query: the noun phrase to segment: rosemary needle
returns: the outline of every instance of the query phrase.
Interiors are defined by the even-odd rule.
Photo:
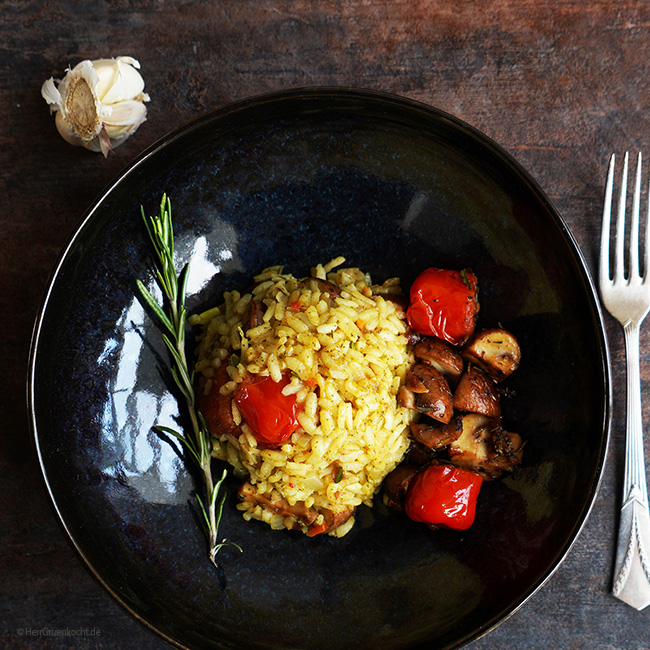
[[[155,426],[155,430],[171,435],[180,441],[200,469],[205,487],[206,495],[204,499],[197,493],[197,499],[205,521],[210,560],[217,567],[216,556],[219,550],[225,546],[231,546],[242,552],[242,548],[237,544],[227,540],[217,541],[218,531],[226,496],[222,486],[228,474],[225,468],[217,482],[213,479],[210,435],[205,422],[198,409],[194,385],[194,373],[188,366],[185,349],[185,336],[187,317],[185,302],[189,265],[185,266],[177,277],[174,262],[174,237],[171,212],[171,201],[163,194],[157,216],[147,218],[142,207],[141,212],[156,258],[156,281],[163,294],[163,305],[159,304],[144,284],[138,278],[137,285],[143,299],[157,317],[163,327],[163,339],[171,355],[171,372],[175,382],[187,405],[191,422],[191,433],[181,432],[162,426]]]

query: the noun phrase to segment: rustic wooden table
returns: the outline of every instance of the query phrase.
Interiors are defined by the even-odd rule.
[[[3,0],[0,6],[0,191],[1,200],[0,311],[3,398],[0,402],[0,648],[163,648],[167,645],[124,613],[84,569],[59,527],[46,496],[30,441],[24,395],[31,328],[49,275],[66,240],[96,196],[131,159],[165,133],[228,102],[272,90],[313,85],[356,86],[393,92],[437,106],[476,126],[504,146],[532,173],[563,215],[593,270],[595,262],[606,162],[611,151],[650,149],[650,4],[645,0],[473,0],[455,3],[432,0],[224,0],[121,0]],[[630,649],[650,648],[650,611],[636,612],[609,594],[622,472],[624,413],[624,358],[621,331],[608,317],[614,388],[613,432],[602,487],[585,528],[563,564],[542,589],[497,629],[471,645],[472,650],[513,647],[539,650],[551,648]],[[43,81],[82,59],[123,54],[139,59],[151,99],[148,122],[108,159],[67,145],[58,135],[39,90]],[[642,334],[644,395],[650,381],[650,338]],[[87,629],[86,636],[55,637],[56,630]],[[650,422],[650,399],[646,399],[645,422]],[[650,459],[650,437],[646,437],[646,456]]]

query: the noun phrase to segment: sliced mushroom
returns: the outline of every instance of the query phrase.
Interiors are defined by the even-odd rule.
[[[462,432],[459,438],[451,443],[449,447],[449,459],[455,465],[481,473],[485,478],[492,479],[499,478],[504,471],[510,471],[521,462],[522,454],[522,448],[521,439],[518,435],[507,432],[503,429],[499,421],[474,413],[462,416]]]
[[[346,522],[354,514],[354,508],[346,507],[341,507],[335,511],[330,509],[323,508],[307,507],[302,500],[292,505],[283,497],[272,499],[258,491],[255,485],[245,481],[239,488],[238,495],[242,502],[248,502],[260,506],[265,510],[284,516],[291,516],[298,520],[307,528],[306,532],[308,536],[314,536],[318,534],[327,533],[337,528]],[[321,524],[315,524],[319,514],[323,514],[324,520]],[[302,527],[298,525],[294,527]]]
[[[411,440],[409,447],[403,461],[408,464],[420,467],[428,463],[432,459],[433,450],[425,445],[416,440]]]
[[[427,364],[419,363],[414,365],[407,375],[405,381],[405,391],[400,392],[400,404],[425,414],[441,422],[448,423],[453,416],[452,395],[447,382],[440,372]],[[408,390],[412,395],[407,395]],[[414,407],[408,405],[412,403]]]
[[[509,331],[494,328],[482,330],[476,334],[463,351],[463,357],[469,362],[477,365],[497,381],[502,381],[518,367],[521,359],[521,350],[517,340]]]
[[[415,401],[415,394],[404,385],[400,387],[398,394],[398,402],[399,406],[412,410],[416,410]]]
[[[491,438],[491,430],[494,425],[494,420],[483,415],[471,413],[461,417],[461,435],[449,445],[449,457],[453,464],[472,470],[479,470],[488,459],[490,449],[489,445]]]
[[[458,438],[462,432],[461,418],[455,418],[446,424],[440,423],[424,424],[426,423],[414,423],[410,425],[411,433],[414,439],[420,443],[431,449],[442,449]]]
[[[246,325],[245,330],[251,329],[257,327],[263,323],[264,307],[262,303],[254,298],[250,301],[246,321]]]
[[[287,500],[282,497],[272,500],[267,496],[259,492],[255,486],[249,482],[244,482],[239,489],[238,494],[239,498],[244,502],[249,502],[260,506],[264,509],[285,516],[292,516],[299,520],[304,524],[308,526],[312,524],[318,516],[318,512],[307,507],[304,502],[300,501],[293,505],[290,505]]]
[[[227,371],[227,367],[225,364],[217,368],[212,378],[212,386],[208,395],[201,395],[199,402],[199,408],[206,421],[207,426],[210,433],[214,438],[218,438],[224,435],[231,434],[237,437],[241,432],[241,428],[235,423],[232,413],[232,395],[221,395],[220,388],[231,379]]]
[[[383,486],[385,491],[384,494],[384,502],[388,507],[399,510],[403,509],[403,502],[411,480],[420,469],[420,467],[403,463],[395,468],[384,480]]]
[[[477,367],[469,366],[462,376],[454,393],[453,407],[461,411],[480,414],[492,418],[500,417],[501,407],[496,386],[487,374]]]
[[[324,515],[324,522],[320,524],[311,524],[306,532],[307,536],[312,537],[321,534],[328,533],[332,531],[346,523],[354,513],[354,508],[348,507],[343,507],[335,511],[321,507],[318,511]]]
[[[463,370],[463,363],[461,355],[454,347],[445,341],[432,337],[424,337],[414,346],[413,350],[415,357],[431,365],[443,374],[449,380],[453,383],[457,382],[461,375]]]
[[[315,278],[313,277],[308,279],[310,282],[314,282],[318,287],[321,292],[329,295],[330,299],[334,299],[341,294],[341,289],[332,283],[326,280],[319,278]]]

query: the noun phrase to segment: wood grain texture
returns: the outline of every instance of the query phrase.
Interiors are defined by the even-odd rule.
[[[0,403],[0,648],[40,648],[155,649],[169,647],[121,611],[86,572],[60,530],[48,502],[29,440],[25,399],[25,381],[31,329],[47,279],[66,241],[96,196],[133,157],[168,131],[231,101],[276,89],[319,85],[356,86],[395,92],[439,107],[476,126],[505,147],[533,174],[563,215],[592,269],[595,264],[606,161],[612,151],[650,149],[650,4],[645,0],[469,0],[455,3],[431,0],[225,0],[213,2],[194,0],[48,0],[3,0],[0,7],[0,310],[3,398]],[[650,649],[650,611],[636,612],[609,595],[622,472],[624,416],[624,355],[621,330],[608,318],[615,389],[613,435],[601,490],[588,522],[565,562],[542,590],[500,627],[471,645],[472,650],[494,650],[499,648],[621,650]],[[67,145],[58,135],[40,93],[41,82],[83,59],[124,54],[139,58],[150,97],[149,121],[108,159]],[[650,333],[642,333],[644,421],[650,424]],[[17,629],[92,629],[97,634],[85,637],[18,636]]]

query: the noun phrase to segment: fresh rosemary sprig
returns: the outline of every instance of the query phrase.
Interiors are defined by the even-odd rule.
[[[171,435],[182,443],[201,471],[206,490],[205,502],[198,493],[197,497],[206,525],[210,560],[217,567],[216,556],[221,547],[232,546],[242,552],[242,548],[237,544],[225,539],[217,543],[218,530],[226,497],[225,489],[221,491],[222,485],[227,475],[227,469],[223,470],[221,477],[215,482],[212,475],[211,439],[205,422],[198,408],[194,386],[194,373],[188,366],[185,349],[185,336],[187,316],[185,303],[189,264],[185,266],[178,277],[174,265],[174,237],[171,212],[171,203],[168,197],[163,193],[158,215],[147,218],[142,207],[142,216],[156,256],[156,280],[164,296],[163,303],[168,309],[168,314],[143,283],[138,278],[137,285],[143,299],[155,314],[164,328],[163,339],[172,357],[171,372],[177,386],[185,400],[191,421],[191,434],[162,426],[153,427],[157,431]]]

